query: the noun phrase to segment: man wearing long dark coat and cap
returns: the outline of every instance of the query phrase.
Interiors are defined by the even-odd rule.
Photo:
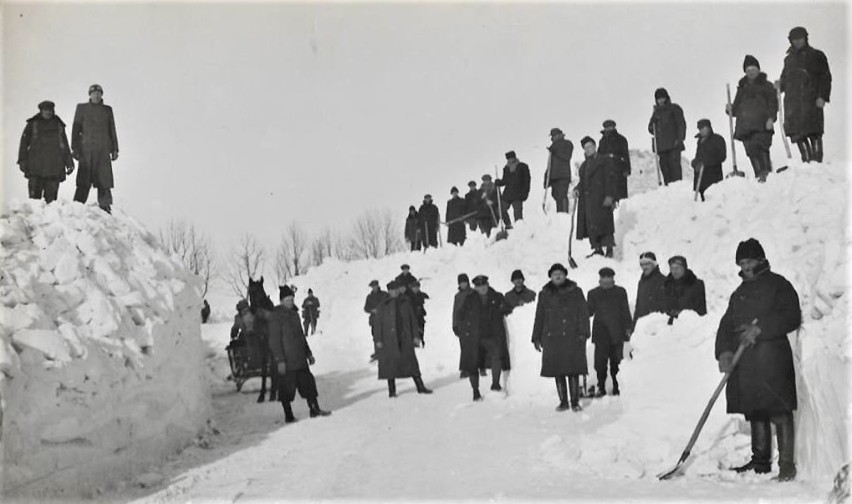
[[[583,138],[581,142],[586,159],[580,167],[578,173],[579,181],[574,190],[575,197],[579,198],[577,208],[577,230],[576,239],[581,240],[588,237],[593,251],[591,255],[604,255],[608,257],[613,257],[614,237],[614,223],[613,210],[617,194],[617,175],[611,158],[598,154],[595,141],[589,136]]]
[[[610,119],[606,119],[603,123],[602,137],[601,137],[598,148],[598,154],[606,156],[613,160],[617,176],[617,188],[616,201],[628,198],[628,178],[631,173],[631,166],[629,152],[629,147],[627,139],[616,130],[616,122]]]
[[[20,141],[18,157],[18,164],[28,181],[28,190],[30,199],[44,199],[48,203],[56,200],[60,183],[74,171],[74,165],[65,130],[65,124],[55,113],[55,104],[51,101],[44,101],[38,104],[39,113],[28,119]]]
[[[99,84],[93,84],[89,89],[89,101],[77,105],[73,123],[71,145],[74,158],[80,161],[76,182],[77,187],[74,200],[83,203],[87,201],[90,189],[94,186],[98,193],[98,204],[104,210],[110,213],[112,202],[112,189],[114,185],[112,162],[117,160],[119,151],[113,109],[102,102],[103,89]]]

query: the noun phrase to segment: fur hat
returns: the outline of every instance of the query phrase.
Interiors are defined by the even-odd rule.
[[[521,270],[517,269],[512,272],[511,276],[511,280],[513,283],[516,279],[525,280],[525,278]]]
[[[548,277],[552,276],[555,271],[562,271],[567,276],[568,272],[567,268],[560,263],[555,263],[549,268],[548,273]]]
[[[451,189],[451,194],[458,194],[459,192],[458,188],[454,186]]]
[[[38,104],[38,108],[40,111],[43,110],[51,110],[51,111],[55,110],[55,106],[54,102],[47,100],[45,100]]]
[[[744,71],[750,66],[754,66],[760,69],[760,65],[759,62],[754,56],[750,55],[746,55],[744,59],[743,66],[743,71]]]
[[[279,299],[282,300],[287,297],[295,296],[295,293],[291,287],[287,285],[284,285],[279,287]]]
[[[470,283],[470,279],[466,273],[462,273],[458,275],[457,279],[457,283]]]
[[[485,275],[476,275],[478,276],[474,277],[473,282],[474,286],[479,286],[488,285],[488,277]]]
[[[803,38],[807,39],[809,34],[805,28],[800,26],[798,26],[791,29],[788,36],[788,40],[790,41]]]
[[[664,88],[659,88],[657,89],[656,89],[654,94],[655,100],[657,100],[661,98],[665,98],[670,100],[670,97],[668,91]]]
[[[604,267],[599,270],[599,276],[602,277],[613,277],[616,275],[615,274],[614,270],[608,267]]]
[[[674,256],[672,256],[668,261],[669,265],[676,264],[680,264],[684,269],[688,269],[688,264],[686,258],[682,256],[678,255]]]
[[[759,241],[753,238],[749,238],[748,240],[740,242],[736,251],[736,262],[738,263],[744,259],[765,259],[765,253]]]
[[[515,151],[510,151],[505,154],[505,158],[508,160],[516,159],[517,157]]]
[[[657,260],[656,254],[650,251],[648,251],[640,254],[639,258],[640,262],[644,259],[647,259],[652,261],[656,264]]]

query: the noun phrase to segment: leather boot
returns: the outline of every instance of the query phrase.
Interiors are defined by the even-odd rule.
[[[746,464],[732,469],[736,472],[741,473],[751,471],[761,474],[770,472],[771,468],[771,426],[769,421],[762,420],[760,421],[751,421],[752,459]]]
[[[614,396],[618,396],[620,395],[620,391],[618,382],[616,376],[616,374],[612,374],[612,383],[613,381],[612,394]]]
[[[794,480],[796,476],[795,453],[795,435],[794,422],[792,413],[774,417],[772,420],[776,427],[776,431],[779,454],[779,466],[780,470],[776,480],[780,482],[790,481]]]
[[[817,138],[811,138],[812,149],[813,153],[813,160],[817,162],[822,163],[823,159],[823,140],[821,136]]]
[[[612,258],[613,256],[613,248],[612,246],[608,246],[606,247],[605,248],[605,254],[604,254],[606,258]]]
[[[804,138],[804,143],[807,150],[808,156],[808,162],[816,161],[815,160],[815,155],[814,148],[811,142],[811,138],[806,138],[805,140]]]
[[[556,407],[556,411],[566,411],[570,409],[570,405],[568,401],[568,396],[567,385],[565,376],[560,376],[555,378],[558,396],[560,401],[558,406]]]
[[[492,371],[492,380],[491,391],[502,391],[502,388],[500,384],[500,380],[502,369],[499,367],[495,367]]]
[[[431,394],[434,392],[427,388],[424,384],[421,376],[417,376],[413,378],[418,394]]]
[[[568,378],[568,385],[570,398],[571,408],[574,412],[582,411],[579,401],[579,394],[580,390],[579,383],[579,376],[575,375],[569,375]]]
[[[292,410],[291,404],[290,402],[282,401],[282,404],[285,415],[285,423],[292,423],[296,421],[295,417]]]
[[[322,410],[319,405],[317,398],[307,400],[309,407],[310,413],[310,417],[313,418],[320,416],[324,417],[331,415],[331,412]]]
[[[473,401],[481,401],[482,397],[479,390],[479,375],[475,373],[472,373],[469,378],[473,392]]]
[[[762,156],[758,155],[748,156],[751,163],[755,177],[755,178],[759,178],[760,174],[763,170],[762,161]]]
[[[803,162],[808,163],[811,161],[809,149],[807,145],[807,140],[795,142],[800,152],[801,158]]]
[[[389,398],[393,398],[397,397],[396,387],[395,380],[393,379],[388,379],[388,388]]]

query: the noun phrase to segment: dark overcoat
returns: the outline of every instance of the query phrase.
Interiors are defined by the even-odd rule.
[[[372,327],[375,314],[380,304],[390,296],[386,291],[378,290],[378,291],[369,293],[366,298],[364,307],[364,311],[369,314],[369,323]]]
[[[548,149],[550,153],[550,181],[559,180],[566,180],[570,183],[572,176],[571,163],[571,159],[574,147],[572,142],[563,137],[552,142]],[[546,188],[550,185],[546,182]]]
[[[615,130],[611,132],[603,131],[598,147],[598,154],[609,157],[613,160],[616,171],[618,181],[617,186],[617,200],[628,198],[628,178],[631,173],[631,167],[628,142],[626,138]]]
[[[594,321],[592,325],[592,340],[595,344],[607,342],[618,344],[628,340],[627,334],[632,325],[632,322],[626,290],[618,285],[611,288],[605,289],[598,287],[591,289],[588,295],[589,316],[594,316]]]
[[[98,103],[86,102],[77,105],[72,128],[72,137],[71,144],[72,150],[79,160],[79,164],[76,182],[78,186],[87,186],[91,184],[98,188],[104,189],[114,187],[111,154],[118,154],[118,144],[114,117],[112,108],[102,102]]]
[[[302,313],[303,319],[311,321],[317,321],[319,317],[319,313],[320,303],[317,297],[313,295],[308,295],[303,302],[302,307]]]
[[[424,237],[428,236],[429,237],[436,236],[439,231],[440,221],[440,216],[438,207],[433,203],[422,203],[418,211],[422,233]]]
[[[823,52],[806,44],[802,49],[798,50],[791,46],[788,50],[779,82],[780,89],[784,94],[784,123],[785,133],[795,140],[813,135],[821,135],[824,131],[824,111],[816,106],[816,99],[821,98],[829,103],[832,84],[832,78],[826,56]]]
[[[648,131],[653,134],[654,124],[656,124],[657,137],[656,142],[657,152],[660,153],[676,150],[679,152],[684,150],[684,141],[686,137],[686,124],[682,108],[678,105],[672,103],[669,98],[663,106],[655,105],[648,127]]]
[[[636,301],[634,309],[634,327],[637,320],[642,317],[654,312],[665,313],[666,309],[666,299],[664,283],[666,278],[660,271],[657,266],[648,276],[642,275],[638,281]]]
[[[20,142],[18,160],[27,178],[36,177],[55,179],[62,181],[66,178],[65,167],[74,166],[63,121],[55,115],[49,119],[44,119],[40,113],[27,120]]]
[[[508,165],[504,166],[502,177],[497,183],[497,185],[504,187],[501,198],[507,202],[516,201],[526,201],[528,197],[530,189],[530,173],[528,165],[520,161],[513,171]]]
[[[536,293],[525,286],[519,293],[515,288],[513,288],[507,292],[504,297],[509,306],[514,309],[525,304],[534,302],[536,298]]]
[[[376,354],[378,359],[378,379],[382,380],[420,376],[419,364],[415,352],[414,340],[418,334],[418,329],[415,314],[407,297],[400,295],[395,298],[391,297],[382,302],[374,319],[372,328],[374,343],[382,343],[382,348],[377,348]]]
[[[771,414],[789,412],[797,408],[796,382],[791,348],[787,335],[801,326],[801,311],[798,296],[793,286],[783,277],[770,271],[767,263],[766,270],[749,280],[744,280],[731,296],[727,310],[721,320],[716,337],[715,354],[717,361],[724,352],[736,353],[739,343],[737,328],[742,325],[750,325],[755,321],[761,332],[755,345],[746,348],[737,366],[732,373],[726,387],[727,413],[767,413]]]
[[[666,313],[672,314],[676,314],[683,310],[691,310],[702,316],[707,314],[705,288],[704,282],[696,277],[692,270],[687,269],[683,277],[679,279],[675,279],[670,273],[666,278],[664,282],[665,298],[665,305]]]
[[[562,286],[556,287],[550,282],[545,285],[539,294],[532,337],[533,343],[540,343],[542,350],[542,358],[541,377],[551,377],[587,374],[586,341],[590,337],[588,306],[582,290],[572,280],[567,280]]]
[[[405,228],[404,235],[406,241],[416,244],[421,238],[421,232],[419,231],[420,221],[418,214],[416,212],[413,214],[409,214],[406,219],[405,224]]]
[[[308,359],[313,355],[303,331],[298,311],[286,308],[282,305],[278,305],[268,314],[269,345],[276,363],[285,362],[287,373],[308,368]]]
[[[480,294],[474,290],[467,296],[463,298],[460,314],[460,334],[461,349],[460,370],[476,374],[482,362],[487,362],[492,356],[485,359],[481,354],[483,346],[479,343],[483,340],[490,340],[490,348],[500,356],[502,363],[502,369],[506,370],[510,369],[506,328],[504,317],[513,310],[506,304],[504,296],[489,287],[484,304]]]
[[[773,84],[768,82],[766,74],[761,72],[753,82],[744,76],[739,82],[732,108],[732,115],[736,118],[736,122],[734,138],[738,140],[747,140],[755,133],[767,132],[771,135],[773,130],[767,130],[765,122],[769,119],[777,120],[778,104],[776,89]]]
[[[583,239],[589,237],[600,237],[614,233],[613,206],[606,207],[602,204],[607,196],[611,197],[613,201],[617,199],[617,175],[611,158],[596,154],[594,156],[585,160],[578,170],[579,180],[576,189],[579,195],[577,210],[577,239]]]
[[[713,184],[723,180],[723,174],[722,163],[726,160],[727,150],[725,139],[711,130],[711,134],[706,138],[698,138],[696,146],[696,151],[695,156],[691,163],[695,173],[694,180],[694,188],[702,193]],[[704,169],[703,174],[699,185],[697,188],[700,167],[703,163]]]
[[[448,224],[448,235],[447,242],[453,244],[463,244],[466,238],[466,224],[464,220],[458,222],[450,223],[449,222],[463,216],[468,213],[466,200],[460,197],[456,196],[448,200],[447,204],[445,217]]]

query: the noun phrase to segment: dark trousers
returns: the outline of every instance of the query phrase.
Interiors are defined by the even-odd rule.
[[[415,239],[415,240],[409,242],[410,244],[410,249],[411,251],[420,250],[421,248],[420,240],[419,239]]]
[[[51,178],[35,176],[30,176],[28,180],[28,186],[29,198],[34,199],[40,199],[44,198],[47,203],[54,201],[57,199],[60,180],[55,178]]]
[[[514,200],[512,201],[507,201],[506,203],[507,207],[511,207],[513,211],[513,216],[515,223],[519,220],[523,220],[523,200]]]
[[[424,229],[424,237],[423,244],[424,248],[432,247],[437,248],[438,247],[437,226],[434,227],[430,225],[428,228],[428,233]]]
[[[604,247],[614,247],[614,238],[613,234],[606,234],[608,235],[594,236],[589,238],[590,244],[594,250],[598,250]]]
[[[601,338],[599,342],[595,342],[594,359],[594,365],[599,385],[603,386],[606,382],[608,367],[611,375],[615,380],[619,370],[619,365],[623,356],[623,343],[614,343],[607,337]]]
[[[304,332],[306,336],[309,334],[308,331],[309,327],[311,330],[310,334],[312,335],[315,334],[316,330],[317,321],[316,319],[312,319],[308,318],[310,319],[304,319]]]
[[[110,188],[97,188],[98,202],[99,207],[105,210],[110,211],[113,200]],[[78,185],[75,192],[74,201],[75,201],[85,204],[92,186],[91,185],[83,186]]]
[[[557,208],[557,212],[569,213],[568,195],[570,187],[570,179],[558,179],[551,181],[551,194],[555,201]]]
[[[478,227],[486,236],[490,237],[490,233],[493,227],[493,220],[490,218],[478,218]]]
[[[659,160],[660,168],[665,185],[682,179],[682,172],[680,151],[673,149],[674,150],[664,151],[659,153]]]
[[[477,228],[477,220],[475,217],[467,218],[467,222],[471,231],[475,231]]]
[[[288,370],[283,376],[279,376],[279,398],[282,403],[288,403],[293,401],[297,390],[302,398],[309,400],[316,399],[318,395],[315,378],[308,367],[304,369],[292,371]]]

